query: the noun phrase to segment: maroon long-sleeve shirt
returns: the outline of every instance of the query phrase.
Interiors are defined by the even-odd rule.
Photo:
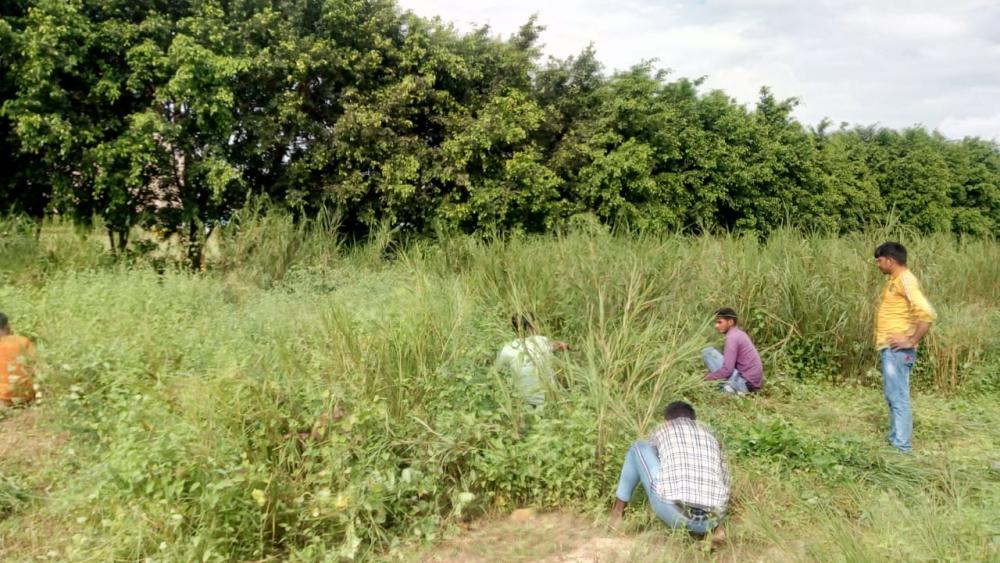
[[[763,378],[763,369],[759,354],[749,337],[743,330],[735,326],[726,331],[723,358],[723,366],[705,378],[709,380],[719,380],[728,379],[735,369],[745,378],[754,389],[758,389],[762,386]]]

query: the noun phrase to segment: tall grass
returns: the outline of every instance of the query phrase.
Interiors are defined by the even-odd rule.
[[[906,462],[882,449],[884,409],[875,377],[871,330],[874,299],[882,280],[872,264],[871,249],[889,235],[877,232],[837,238],[780,232],[764,242],[745,237],[625,237],[593,232],[486,240],[461,236],[408,241],[386,228],[369,244],[349,245],[335,236],[335,218],[298,224],[285,214],[257,211],[240,217],[220,232],[206,272],[194,276],[180,268],[147,267],[141,257],[112,263],[97,247],[21,230],[4,248],[0,308],[39,343],[45,409],[74,435],[47,500],[12,505],[0,532],[40,518],[58,523],[62,532],[37,541],[39,554],[53,548],[71,560],[214,560],[279,558],[306,561],[385,556],[413,538],[435,539],[447,522],[524,504],[603,512],[627,445],[652,427],[665,400],[687,397],[723,438],[737,479],[731,526],[734,544],[765,551],[793,533],[802,545],[781,547],[792,556],[834,560],[924,553],[980,560],[996,550],[982,526],[971,532],[951,523],[984,518],[1000,506],[989,475],[971,461],[995,453],[997,338],[984,327],[1000,319],[1000,246],[993,241],[904,235],[917,273],[940,314],[916,373],[917,445],[942,454]],[[510,380],[490,370],[497,348],[512,337],[507,320],[513,311],[532,311],[544,332],[574,347],[559,363],[560,381],[541,412],[531,412],[515,398]],[[764,355],[768,379],[764,396],[738,402],[719,396],[701,378],[699,348],[718,341],[707,326],[715,307],[736,306]],[[890,531],[884,523],[896,513],[903,515]],[[957,421],[947,418],[952,405],[962,410]]]

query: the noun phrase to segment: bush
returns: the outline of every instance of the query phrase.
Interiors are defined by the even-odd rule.
[[[239,239],[266,240],[244,220],[221,249],[241,248],[247,265],[221,257],[203,274],[149,267],[141,263],[65,269],[60,245],[49,263],[20,266],[33,282],[0,285],[0,300],[16,324],[37,338],[49,414],[73,434],[74,464],[61,479],[73,485],[52,492],[68,527],[81,517],[91,538],[69,559],[265,559],[320,560],[383,555],[412,539],[433,539],[455,521],[523,505],[604,511],[626,447],[658,423],[662,406],[673,398],[690,398],[723,439],[740,479],[759,470],[771,485],[793,478],[823,499],[850,485],[920,495],[919,483],[944,480],[926,467],[901,465],[878,449],[880,437],[837,432],[792,417],[808,390],[841,401],[864,395],[873,408],[881,408],[871,341],[871,304],[882,281],[868,258],[881,232],[842,238],[776,233],[766,241],[741,237],[632,237],[568,232],[557,239],[521,236],[487,242],[469,237],[394,242],[391,258],[383,242],[327,252],[309,232],[286,232],[282,270],[263,268],[274,249],[253,250]],[[941,235],[906,239],[929,296],[942,313],[913,382],[917,390],[959,394],[974,402],[991,381],[990,358],[999,356],[994,337],[974,329],[996,314],[999,251],[994,242],[962,242]],[[559,383],[540,412],[530,412],[514,398],[509,380],[491,369],[497,348],[512,337],[507,318],[517,310],[532,310],[543,332],[574,346],[558,363]],[[718,338],[709,328],[712,310],[735,305],[764,357],[767,378],[763,393],[742,406],[707,389],[697,351]],[[752,486],[743,484],[735,511],[750,510]],[[299,229],[290,222],[271,221],[267,230]],[[854,499],[840,498],[840,511],[857,510]],[[984,501],[971,491],[961,498],[979,508]]]

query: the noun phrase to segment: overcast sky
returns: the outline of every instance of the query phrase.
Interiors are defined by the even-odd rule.
[[[644,59],[657,59],[659,67],[671,69],[675,76],[707,77],[705,88],[720,88],[741,102],[753,103],[762,84],[771,86],[777,97],[799,97],[798,118],[811,125],[828,116],[832,121],[900,127],[920,124],[954,138],[973,135],[1000,140],[1000,0],[940,0],[936,1],[860,0],[617,0],[397,0],[403,7],[423,16],[439,16],[465,31],[477,24],[489,24],[496,34],[508,36],[536,12],[546,29],[542,36],[546,54],[561,57],[577,53],[592,41],[607,71],[628,67]]]

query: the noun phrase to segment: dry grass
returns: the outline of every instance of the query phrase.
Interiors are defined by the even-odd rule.
[[[65,444],[70,435],[46,417],[47,412],[42,408],[32,406],[27,408],[8,410],[3,413],[4,418],[0,422],[0,470],[36,477],[52,462],[52,458],[59,456],[59,451]]]
[[[565,512],[550,512],[538,513],[530,509],[519,509],[507,517],[498,515],[464,525],[454,536],[431,548],[421,547],[405,549],[392,558],[409,562],[446,563],[534,562],[553,563],[600,563],[697,561],[765,563],[801,560],[804,556],[806,542],[802,539],[787,538],[782,547],[744,542],[738,539],[727,540],[713,553],[707,541],[692,540],[683,533],[674,533],[662,527],[646,529],[632,527],[622,532],[611,531],[602,520]]]
[[[52,507],[46,503],[48,494],[54,489],[68,484],[50,482],[50,471],[60,466],[62,449],[67,447],[68,433],[59,429],[48,417],[49,412],[38,406],[4,411],[0,426],[0,475],[15,475],[21,477],[28,490],[29,500],[16,514],[15,525],[0,527],[0,561],[24,561],[46,559],[59,560],[62,553],[61,545],[72,536],[65,518],[52,511]]]

